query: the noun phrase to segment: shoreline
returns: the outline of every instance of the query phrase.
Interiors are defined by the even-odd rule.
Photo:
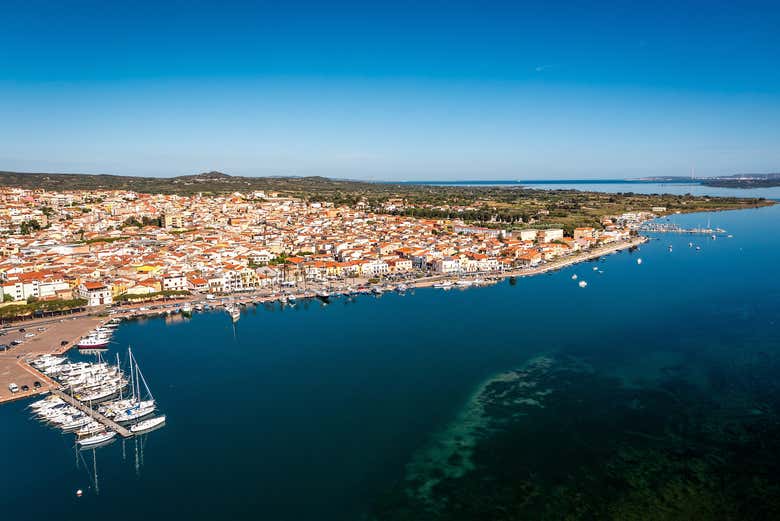
[[[96,313],[80,313],[74,316],[30,320],[16,323],[9,331],[48,325],[47,330],[31,341],[14,348],[14,352],[0,354],[0,404],[27,398],[48,392],[57,384],[27,363],[26,359],[45,354],[62,355],[74,348],[77,341],[91,330],[114,318],[125,320],[166,315],[167,309],[148,309],[149,306],[184,304],[205,304],[215,307],[223,307],[227,304],[235,303],[242,304],[274,302],[280,300],[281,294],[261,294],[228,295],[210,300],[203,295],[196,295],[191,298],[139,303],[130,309],[120,310],[112,315],[105,315],[103,311]],[[555,271],[641,245],[651,240],[645,236],[639,236],[630,240],[619,242],[551,261],[536,267],[514,269],[493,273],[447,274],[402,281],[408,288],[427,288],[444,281],[451,281],[471,277],[497,282],[512,277],[527,277]],[[30,380],[29,391],[8,392],[8,384],[14,382],[21,387],[31,377],[43,384],[40,389],[34,389]],[[315,297],[311,290],[288,293],[299,299]],[[337,295],[350,286],[345,282],[332,292]],[[61,347],[59,338],[67,339],[68,344]],[[362,280],[360,285],[368,284],[367,280]],[[30,348],[32,342],[39,345]]]

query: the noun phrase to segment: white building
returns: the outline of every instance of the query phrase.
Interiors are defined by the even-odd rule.
[[[538,232],[537,230],[520,230],[519,232],[519,236],[520,240],[525,241],[535,241],[537,236]]]
[[[539,241],[546,243],[552,242],[558,240],[562,240],[564,236],[564,233],[562,229],[548,229],[540,232],[539,237]]]
[[[168,274],[163,277],[162,282],[162,289],[165,291],[183,291],[187,290],[187,281],[185,276],[180,274]]]
[[[113,303],[111,288],[100,282],[84,282],[78,286],[78,293],[79,297],[87,300],[87,306],[92,306],[109,305]]]
[[[365,276],[372,277],[387,274],[389,270],[389,266],[385,261],[381,260],[372,260],[367,262],[362,265],[362,274]]]
[[[443,257],[445,258],[438,259],[434,261],[433,266],[435,272],[444,274],[449,273],[455,273],[460,271],[460,261],[451,257]]]

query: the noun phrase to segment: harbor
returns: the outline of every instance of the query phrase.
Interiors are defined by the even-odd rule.
[[[643,225],[639,228],[640,232],[663,233],[689,234],[694,235],[723,235],[727,233],[726,230],[717,227],[713,228],[709,226],[705,227],[694,227],[686,228],[674,223],[664,223],[652,221],[641,224]]]
[[[157,316],[171,316],[192,317],[192,313],[223,308],[234,323],[240,320],[241,310],[247,306],[277,303],[291,307],[307,299],[317,299],[327,303],[333,298],[366,295],[378,296],[388,292],[406,293],[417,288],[460,289],[490,285],[510,277],[528,277],[558,270],[577,263],[584,262],[643,244],[648,239],[640,236],[630,240],[613,243],[534,266],[497,272],[475,273],[459,273],[381,280],[374,282],[364,279],[342,280],[281,285],[267,290],[227,295],[200,294],[185,298],[157,302],[141,303],[101,310],[91,314],[83,313],[73,316],[22,321],[2,330],[9,349],[0,352],[0,403],[31,397],[57,388],[57,383],[28,363],[32,359],[44,355],[61,355],[72,349],[99,351],[106,348],[110,337],[106,329],[122,321]],[[8,389],[11,384],[16,386],[15,392]]]

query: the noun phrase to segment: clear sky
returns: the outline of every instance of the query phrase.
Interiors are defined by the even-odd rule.
[[[167,176],[217,170],[236,175],[312,175],[381,180],[596,178],[689,174],[692,167],[701,175],[780,171],[780,3],[580,2],[557,3],[424,1],[296,2],[54,2],[3,0],[0,4],[0,170],[103,173]]]

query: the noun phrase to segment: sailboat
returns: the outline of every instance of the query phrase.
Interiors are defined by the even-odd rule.
[[[87,446],[95,446],[106,442],[112,439],[116,436],[116,432],[110,430],[106,430],[98,433],[88,437],[78,439],[77,444],[82,447]]]
[[[229,304],[225,306],[225,310],[227,311],[231,318],[231,319],[234,323],[238,321],[240,318],[240,309],[238,306]]]
[[[108,407],[105,414],[108,416],[113,416],[114,421],[121,423],[125,423],[138,420],[153,413],[156,408],[155,400],[144,378],[139,366],[132,353],[131,348],[128,348],[132,394],[131,398],[127,400],[120,400],[115,403],[113,407]],[[142,383],[145,391],[145,397],[141,391],[141,385]]]
[[[130,431],[134,434],[138,434],[145,433],[163,426],[166,420],[166,415],[160,415],[162,416],[147,419],[141,421],[130,427]]]

